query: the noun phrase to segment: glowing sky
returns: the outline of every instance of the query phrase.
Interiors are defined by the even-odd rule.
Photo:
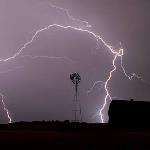
[[[89,122],[99,122],[99,116],[96,115],[104,100],[105,93],[100,85],[95,86],[92,92],[88,94],[86,93],[92,86],[94,82],[98,80],[105,81],[111,68],[111,63],[113,58],[110,52],[100,42],[98,48],[96,41],[88,34],[75,31],[69,29],[65,30],[58,28],[53,28],[49,30],[42,32],[32,44],[24,50],[20,57],[15,60],[0,64],[0,88],[5,97],[6,104],[14,121],[27,120],[27,121],[36,120],[57,120],[73,119],[72,108],[73,110],[73,95],[74,89],[69,78],[69,73],[79,71],[83,80],[80,85],[80,96],[83,113],[83,120]],[[150,23],[149,18],[149,11],[150,2],[146,0],[82,0],[82,2],[79,0],[54,0],[54,4],[68,9],[71,15],[80,19],[87,20],[92,26],[92,30],[100,35],[108,42],[112,45],[117,45],[120,40],[125,50],[125,55],[123,61],[128,73],[134,72],[143,77],[145,80],[150,81],[149,63],[149,27]],[[12,56],[19,48],[23,46],[26,41],[30,39],[37,29],[41,28],[54,23],[64,25],[81,26],[77,22],[69,20],[65,13],[49,6],[49,1],[45,0],[0,0],[0,42],[0,58],[6,58]],[[150,96],[149,91],[150,85],[139,80],[135,79],[131,81],[124,77],[118,60],[118,70],[113,76],[112,80],[109,85],[110,90],[113,97],[128,99],[133,98],[137,100],[149,100]],[[48,59],[44,57],[33,59],[29,57],[21,57],[26,55],[35,56],[62,57],[68,57],[72,60],[62,59]],[[0,123],[8,122],[6,115],[1,106],[0,113]],[[105,112],[107,121],[107,105]]]

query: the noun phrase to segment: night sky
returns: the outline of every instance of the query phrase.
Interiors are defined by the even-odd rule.
[[[85,32],[81,32],[70,29],[64,29],[56,27],[52,27],[51,29],[41,32],[33,42],[15,59],[5,62],[0,62],[0,92],[3,93],[5,102],[13,121],[54,120],[73,120],[73,105],[74,87],[69,78],[70,73],[79,72],[82,79],[79,85],[79,92],[83,114],[83,121],[90,122],[100,122],[100,117],[98,113],[104,101],[105,94],[104,86],[99,84],[95,86],[93,90],[89,93],[86,92],[92,87],[94,82],[99,80],[104,82],[107,80],[109,73],[112,68],[112,64],[113,56],[109,50],[99,41],[99,43],[89,34]],[[116,60],[117,69],[108,85],[111,96],[117,99],[121,99],[150,100],[150,73],[149,69],[150,63],[149,59],[150,55],[149,37],[150,35],[150,21],[149,17],[150,11],[150,0],[61,0],[51,0],[54,5],[68,9],[71,15],[76,18],[87,21],[93,26],[87,29],[102,36],[106,42],[118,48],[118,43],[121,42],[125,52],[123,59],[123,63],[128,74],[131,75],[133,72],[140,76],[143,80],[135,78],[131,81],[124,76],[120,63],[120,59]],[[7,58],[13,56],[26,42],[30,40],[36,31],[51,24],[58,24],[66,26],[81,27],[86,29],[81,23],[69,19],[65,12],[50,6],[50,1],[46,0],[0,0],[0,58]],[[1,102],[0,109],[0,123],[4,123],[9,122]],[[108,119],[107,114],[109,101],[107,106],[103,113],[106,123]],[[61,57],[60,59],[55,57]]]

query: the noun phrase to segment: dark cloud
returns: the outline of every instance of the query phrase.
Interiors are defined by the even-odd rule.
[[[28,46],[22,54],[15,60],[0,64],[0,72],[8,72],[0,74],[0,89],[5,96],[5,100],[12,116],[15,121],[26,120],[73,119],[72,111],[73,105],[73,86],[69,78],[69,74],[75,71],[80,72],[82,79],[80,86],[80,95],[83,111],[83,121],[94,122],[100,121],[95,115],[103,103],[105,92],[97,85],[92,93],[87,94],[94,81],[100,80],[105,81],[111,68],[112,54],[99,42],[100,48],[96,49],[97,43],[89,34],[69,29],[65,30],[58,28],[54,28],[40,33],[34,41],[32,45]],[[150,23],[149,19],[149,8],[150,2],[147,0],[126,0],[128,1],[118,0],[75,0],[58,0],[52,2],[57,5],[68,8],[70,13],[77,18],[89,21],[92,26],[93,31],[102,35],[106,41],[114,45],[121,41],[125,49],[124,64],[129,74],[135,72],[147,80],[150,80],[149,63],[149,27]],[[69,20],[63,12],[50,7],[48,1],[27,0],[13,0],[15,1],[2,0],[0,6],[0,16],[2,20],[0,24],[0,41],[1,39],[0,52],[1,58],[6,58],[13,55],[25,42],[29,40],[37,29],[42,28],[53,23],[57,23],[67,25],[76,25],[76,23]],[[118,70],[114,75],[109,85],[112,96],[126,99],[133,98],[140,100],[150,100],[149,90],[150,86],[136,79],[130,81],[125,78],[119,65],[120,60],[117,61]],[[31,57],[22,57],[23,55],[40,56],[68,57],[74,62],[64,59],[50,59],[42,58],[31,59]],[[1,107],[1,122],[6,122],[6,117]]]

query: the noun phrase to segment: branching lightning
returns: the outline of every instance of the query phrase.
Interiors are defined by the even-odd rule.
[[[108,49],[111,53],[115,56],[113,62],[113,66],[116,67],[115,65],[114,62],[118,56],[122,56],[123,54],[123,49],[120,49],[117,53],[117,51],[113,49],[113,47],[109,45],[109,44],[105,42],[103,38],[99,35],[98,35],[93,32],[89,30],[76,27],[69,26],[65,26],[56,24],[51,24],[53,25],[50,25],[44,28],[37,30],[33,36],[32,36],[31,40],[25,43],[23,47],[22,47],[12,56],[8,58],[4,59],[0,59],[0,62],[6,62],[10,60],[14,59],[22,53],[25,48],[26,50],[27,46],[29,46],[33,42],[40,33],[46,30],[48,30],[53,27],[56,27],[66,29],[70,29],[82,32],[85,32],[89,34],[98,41],[101,41]],[[104,104],[100,112],[101,120],[102,124],[104,122],[103,119],[103,117],[102,112],[105,107],[106,103],[107,105],[107,100],[108,96],[110,99],[111,97],[108,90],[107,86],[109,81],[111,80],[112,74],[116,69],[115,67],[115,70],[112,70],[110,73],[110,75],[108,79],[105,83],[105,85],[106,95]]]
[[[105,86],[105,82],[101,81],[96,81],[96,83],[95,81],[93,85],[87,92],[87,94],[91,93],[96,85],[100,84],[100,86],[102,89],[104,84]]]
[[[115,72],[116,68],[117,70],[115,63],[116,60],[118,56],[118,54],[116,54],[113,60],[113,69],[110,71],[109,76],[105,83],[105,87],[106,95],[104,101],[104,103],[101,109],[100,108],[100,112],[101,122],[104,123],[103,113],[102,113],[107,103],[107,101],[108,97],[111,101],[112,99],[108,89],[108,83],[111,79],[112,77],[112,73]]]
[[[66,26],[59,24],[51,24],[43,28],[37,30],[33,35],[29,41],[28,41],[19,49],[17,51],[14,55],[5,59],[0,59],[0,62],[6,62],[12,60],[16,58],[20,55],[22,54],[23,50],[27,48],[42,32],[53,28],[61,28],[66,30],[69,29],[81,32],[85,32],[92,36],[97,42],[102,42],[105,47],[111,52],[114,57],[112,63],[112,70],[110,70],[109,74],[106,81],[105,82],[101,81],[96,81],[88,92],[91,92],[96,85],[99,84],[103,84],[106,94],[104,100],[104,102],[99,112],[101,113],[99,113],[101,120],[101,122],[104,123],[103,110],[104,110],[107,103],[107,99],[112,100],[111,95],[109,91],[108,85],[110,80],[112,79],[113,74],[117,69],[116,65],[116,61],[118,57],[121,58],[121,66],[126,77],[128,77],[129,80],[132,80],[133,77],[139,77],[135,75],[137,74],[132,74],[132,76],[128,76],[125,69],[123,65],[123,60],[124,50],[121,45],[119,49],[115,49],[114,47],[110,45],[99,35],[90,30],[91,25],[86,21],[83,21],[79,19],[77,19],[71,16],[68,10],[64,8],[56,6],[51,3],[50,2],[50,6],[60,11],[65,13],[70,20],[75,22],[79,24],[79,27],[73,26],[68,25]],[[10,116],[9,111],[7,108],[5,103],[4,102],[4,97],[2,93],[0,93],[2,100],[3,107],[7,114],[8,120],[9,118],[9,123],[13,122]],[[70,58],[66,57],[57,57],[39,56],[27,56],[33,59],[41,57],[42,58],[46,58],[65,59],[70,61],[73,62]],[[24,57],[26,57],[25,55]]]
[[[93,27],[86,21],[85,21],[75,18],[74,17],[70,15],[69,11],[65,8],[59,7],[55,5],[50,2],[51,3],[49,3],[51,7],[59,10],[60,12],[60,10],[64,12],[65,12],[65,13],[69,19],[76,22],[77,23],[82,24],[83,27],[89,27],[87,28]]]
[[[3,74],[4,74],[15,71],[16,70],[18,70],[24,68],[23,66],[19,66],[12,69],[9,69],[4,71],[0,71],[0,75]]]
[[[21,58],[25,58],[36,59],[41,58],[45,59],[49,59],[62,60],[69,61],[71,63],[77,63],[75,61],[65,56],[61,57],[51,56],[52,57],[48,56],[43,56],[45,55],[41,56],[32,56],[28,55],[24,55],[22,56],[21,57]]]

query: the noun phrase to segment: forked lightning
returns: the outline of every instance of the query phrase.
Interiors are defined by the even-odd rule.
[[[99,35],[95,33],[91,30],[91,26],[87,21],[83,21],[72,17],[67,9],[60,7],[57,6],[50,3],[50,6],[58,10],[62,13],[62,12],[65,13],[70,20],[75,22],[79,24],[79,26],[71,26],[69,25],[65,26],[61,24],[51,24],[47,26],[37,30],[34,34],[29,41],[28,41],[19,49],[17,51],[14,55],[5,59],[0,59],[0,62],[6,62],[10,60],[12,60],[19,56],[23,51],[25,49],[39,36],[41,32],[51,29],[56,28],[61,28],[65,30],[69,29],[81,32],[85,32],[92,36],[97,42],[102,42],[107,49],[112,53],[113,57],[112,64],[112,68],[109,73],[106,81],[96,81],[93,85],[89,92],[95,87],[95,85],[100,83],[104,84],[104,88],[106,93],[104,100],[104,102],[100,109],[99,113],[102,124],[104,121],[103,110],[104,110],[107,103],[108,99],[111,100],[111,95],[109,91],[108,84],[112,77],[114,72],[117,70],[116,63],[117,58],[120,58],[121,62],[121,64],[120,64],[126,77],[128,77],[128,79],[132,80],[133,77],[139,77],[135,74],[130,75],[132,76],[127,75],[126,71],[123,65],[123,61],[124,50],[120,43],[120,47],[119,49],[115,49],[114,47],[110,45]],[[9,111],[4,101],[4,96],[1,92],[0,95],[2,97],[1,101],[2,101],[4,111],[6,111],[7,116],[9,120],[9,123],[12,123],[12,119],[10,115]],[[33,56],[27,56],[34,59],[40,57],[46,58],[65,59],[71,61],[73,61],[69,58],[65,57],[55,58],[57,57],[40,56],[36,56],[32,57]]]

